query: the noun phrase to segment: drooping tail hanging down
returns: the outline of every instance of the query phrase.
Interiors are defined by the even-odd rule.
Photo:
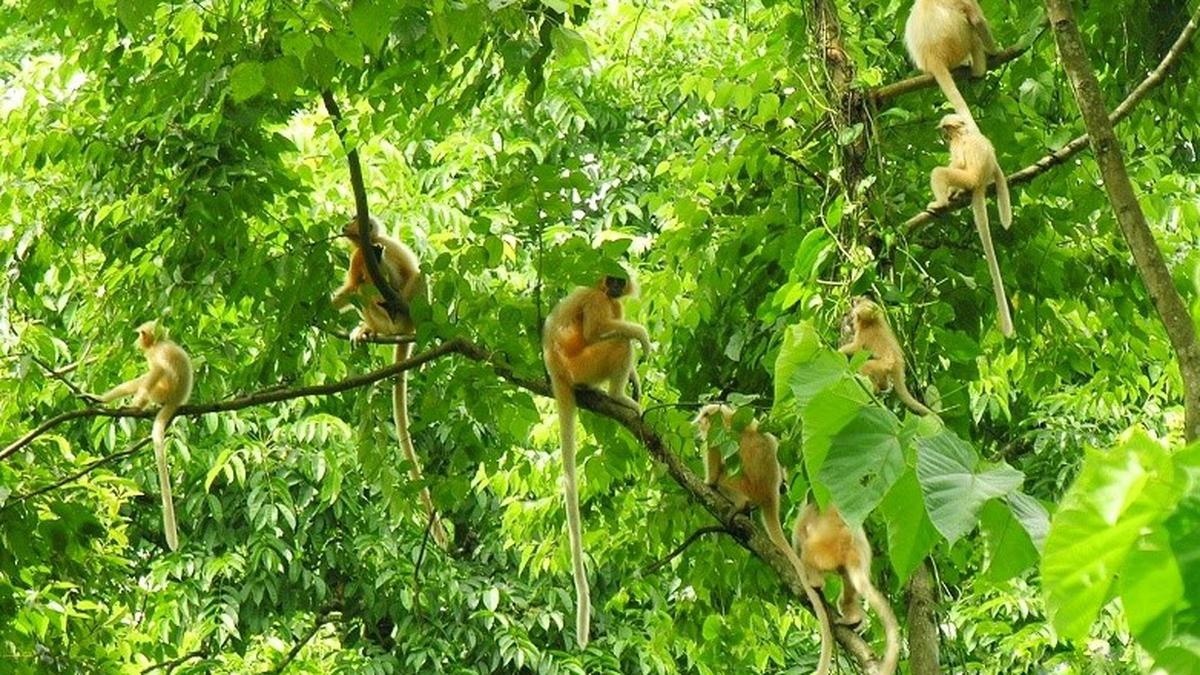
[[[810,584],[801,561],[787,540],[781,525],[778,505],[773,508],[767,506],[762,509],[762,520],[769,538],[785,555],[797,574],[819,624],[821,644],[820,653],[816,675],[827,675],[831,666],[833,636],[830,622],[823,599],[820,595]]]
[[[173,551],[178,549],[179,545],[175,512],[172,493],[169,468],[166,453],[165,442],[166,430],[174,415],[178,405],[173,403],[167,403],[157,413],[153,424],[152,435],[160,489],[162,500],[164,534],[169,548]]]
[[[999,326],[1004,336],[1011,337],[1014,333],[1014,329],[1001,273],[991,237],[986,202],[986,187],[977,187],[973,192],[972,203],[975,222],[988,265],[996,300]]]
[[[563,486],[577,607],[576,627],[578,644],[581,649],[587,647],[590,637],[590,590],[585,569],[581,529],[581,518],[579,506],[576,461],[576,407],[573,390],[569,385],[554,383],[554,394],[559,419],[560,439],[563,467]]]
[[[418,483],[422,481],[422,467],[414,447],[409,429],[409,418],[407,400],[407,371],[402,371],[395,379],[393,385],[393,419],[404,457],[409,462],[409,478]],[[445,549],[448,544],[448,538],[445,530],[437,516],[428,487],[422,486],[420,496],[425,512],[432,520],[430,533],[437,545]],[[394,362],[399,363],[410,358],[412,350],[412,343],[396,344]]]

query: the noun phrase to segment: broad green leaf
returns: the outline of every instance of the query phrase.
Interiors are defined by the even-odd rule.
[[[938,534],[926,512],[922,494],[915,470],[909,468],[896,481],[880,505],[879,510],[887,526],[887,546],[888,556],[900,582],[904,582],[931,552],[937,540]]]
[[[899,421],[890,411],[873,407],[859,408],[857,413],[833,439],[819,475],[845,519],[852,524],[860,524],[879,503],[906,468],[898,433]]]
[[[937,435],[918,437],[917,471],[931,520],[940,533],[952,544],[975,527],[979,510],[988,500],[1010,494],[1020,486],[1023,480],[1022,473],[1005,465],[979,471],[980,460],[972,448],[948,429],[943,428]]]
[[[267,84],[262,64],[258,62],[251,61],[241,63],[234,67],[230,75],[231,92],[235,101],[243,101],[255,96],[261,92]]]

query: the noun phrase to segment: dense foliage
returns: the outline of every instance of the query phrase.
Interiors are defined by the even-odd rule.
[[[320,97],[328,89],[341,104],[376,216],[421,256],[433,302],[418,309],[417,353],[459,337],[492,351],[485,361],[447,353],[411,374],[413,437],[436,503],[455,535],[449,551],[435,547],[393,431],[387,382],[179,418],[169,442],[182,548],[165,549],[147,419],[104,415],[70,419],[0,457],[0,672],[634,672],[810,672],[817,659],[816,622],[773,569],[736,537],[710,533],[658,566],[690,534],[715,522],[697,494],[654,461],[642,440],[605,415],[581,415],[581,501],[594,607],[592,647],[577,652],[553,405],[522,382],[542,380],[540,324],[558,297],[620,263],[635,271],[642,291],[627,310],[652,333],[656,349],[640,358],[647,426],[697,473],[701,459],[688,422],[696,404],[722,398],[755,410],[782,442],[789,524],[809,491],[867,529],[875,548],[874,576],[910,632],[911,578],[931,569],[937,595],[931,616],[947,672],[1200,673],[1200,453],[1184,439],[1180,373],[1087,152],[1044,165],[1014,188],[1014,227],[993,232],[1013,304],[1016,338],[1003,339],[969,209],[906,226],[929,202],[928,171],[947,159],[934,125],[948,107],[935,87],[872,103],[858,119],[843,117],[817,15],[832,6],[857,93],[913,76],[901,41],[908,1],[611,1],[11,0],[0,5],[0,255],[0,443],[7,445],[55,414],[87,408],[80,391],[101,391],[141,370],[132,329],[156,316],[196,361],[195,404],[214,404],[254,392],[328,386],[387,364],[391,346],[352,347],[344,337],[354,320],[329,304],[349,253],[334,237],[354,210],[345,153]],[[1117,128],[1134,184],[1180,292],[1200,319],[1200,96],[1196,96],[1197,45],[1188,45],[1169,74]],[[1014,0],[984,0],[999,42],[1029,48],[962,90],[1009,172],[1034,165],[1083,132],[1041,6]],[[1134,0],[1077,7],[1093,64],[1114,107],[1158,64],[1196,11],[1196,2]],[[867,388],[835,346],[851,296],[879,297],[908,354],[910,387],[940,415],[921,419]],[[877,654],[884,636],[873,620],[862,633]],[[861,666],[840,649],[843,673]]]

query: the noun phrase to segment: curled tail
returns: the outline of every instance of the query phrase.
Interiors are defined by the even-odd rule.
[[[1004,337],[1011,337],[1014,331],[1000,269],[996,257],[990,231],[986,203],[985,189],[980,188],[973,191],[972,203],[974,214],[974,218],[991,275],[998,309],[998,322]]]
[[[913,396],[907,387],[903,361],[902,361],[893,377],[893,388],[900,399],[910,410],[920,415],[927,415],[933,412]]]
[[[968,120],[972,128],[978,128],[965,100],[958,89],[952,74],[948,68],[940,64],[931,64],[930,73],[935,79],[942,91],[957,113]]]
[[[832,661],[832,630],[823,599],[810,585],[801,560],[787,541],[781,526],[777,506],[773,509],[767,508],[762,509],[763,523],[769,538],[785,555],[797,573],[820,627],[821,648],[816,675],[827,675]]]
[[[414,448],[409,430],[409,419],[407,401],[407,371],[403,371],[396,378],[393,385],[393,414],[394,422],[404,456],[409,463],[409,475],[411,480],[419,483],[422,479],[422,468]],[[421,487],[420,497],[427,515],[432,519],[430,532],[436,543],[444,549],[448,544],[447,535],[440,521],[437,517],[428,487]],[[395,345],[395,363],[405,360],[411,355],[412,343]]]
[[[1012,211],[1010,194],[1007,180],[1002,169],[997,168],[995,171],[995,179],[997,202],[1001,224],[1006,229],[1010,228],[1012,221]]]
[[[590,638],[590,592],[585,569],[581,536],[581,519],[579,507],[576,467],[576,407],[574,393],[571,385],[552,377],[555,401],[558,411],[563,469],[566,512],[577,604],[577,641],[580,648],[586,648]]]
[[[862,571],[857,568],[851,568],[847,570],[851,576],[850,580],[856,588],[866,599],[868,603],[880,618],[884,627],[886,642],[884,658],[878,669],[878,675],[893,675],[898,664],[900,645],[899,625],[889,602],[874,586]]]
[[[162,501],[164,534],[169,548],[173,551],[178,549],[177,525],[170,480],[170,473],[166,455],[165,442],[166,431],[178,407],[177,403],[167,403],[158,411],[153,424],[152,435]]]

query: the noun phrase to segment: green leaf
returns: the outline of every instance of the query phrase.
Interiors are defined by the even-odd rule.
[[[351,29],[355,35],[370,52],[377,53],[381,50],[389,32],[393,18],[392,3],[383,3],[376,0],[357,0],[351,9],[348,18]]]
[[[230,75],[231,94],[236,102],[244,101],[259,94],[264,88],[266,84],[266,80],[261,62],[250,61],[241,63],[234,67]]]
[[[820,479],[829,490],[834,502],[850,524],[860,524],[873,509],[877,506],[906,468],[898,432],[900,422],[890,411],[874,407],[862,407],[834,438],[820,471]]]
[[[879,510],[887,526],[888,556],[900,582],[905,582],[931,552],[938,538],[938,534],[926,512],[920,485],[914,469],[907,469],[895,482],[892,488],[882,502]]]
[[[917,469],[931,521],[948,542],[953,543],[973,529],[980,509],[988,500],[1010,494],[1020,486],[1024,478],[1022,473],[1006,465],[975,472],[980,462],[975,450],[948,429],[943,428],[936,435],[917,438],[918,454]]]

